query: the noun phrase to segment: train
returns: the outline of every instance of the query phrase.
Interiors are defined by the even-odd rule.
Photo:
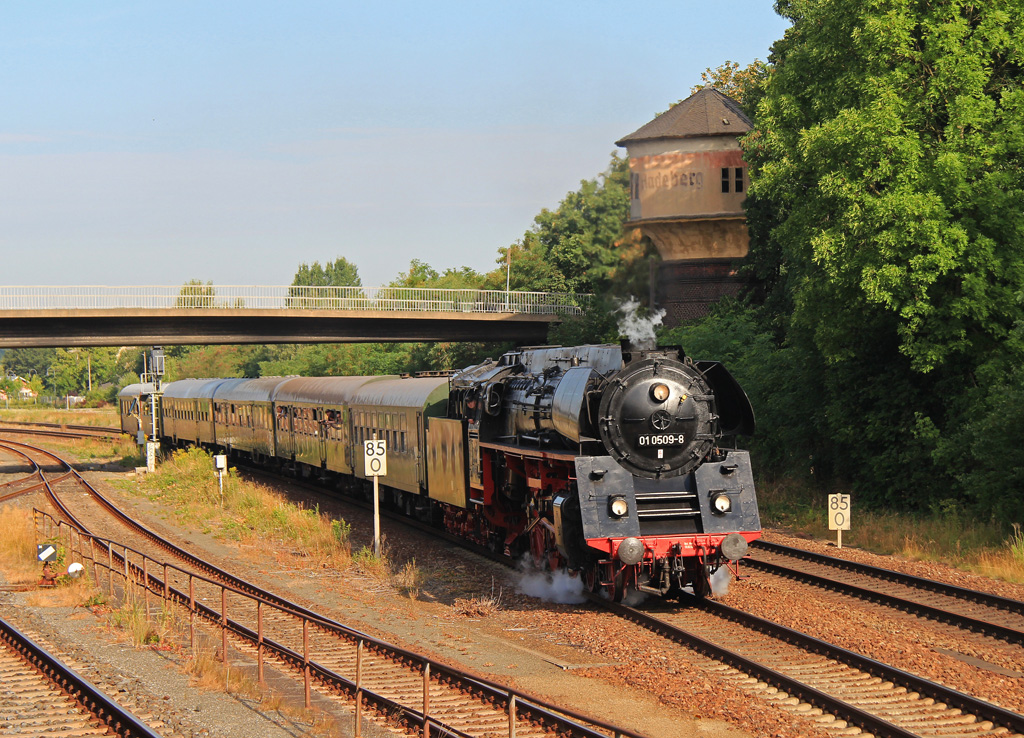
[[[375,439],[386,441],[387,475],[380,478],[381,503],[509,557],[529,557],[536,566],[581,577],[583,587],[620,601],[631,591],[655,592],[667,597],[711,595],[711,578],[722,566],[734,568],[762,532],[749,452],[737,447],[736,438],[754,433],[754,413],[745,392],[721,362],[694,360],[678,348],[637,349],[624,344],[565,347],[524,347],[455,372],[418,375],[185,379],[162,384],[134,383],[118,393],[122,431],[172,447],[200,446],[241,460],[323,480],[343,493],[367,496],[372,488],[364,464],[364,443]]]

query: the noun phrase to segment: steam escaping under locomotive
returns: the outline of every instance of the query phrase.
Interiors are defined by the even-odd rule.
[[[587,587],[619,599],[631,589],[654,590],[672,597],[689,587],[697,596],[710,593],[710,576],[720,567],[743,557],[749,542],[760,536],[760,522],[748,452],[722,446],[723,439],[754,432],[754,413],[743,390],[720,362],[690,360],[680,349],[632,350],[616,345],[522,348],[445,377],[347,377],[186,380],[165,384],[159,403],[150,401],[155,387],[131,384],[120,394],[122,427],[127,432],[154,432],[144,417],[150,407],[157,407],[156,434],[168,445],[200,445],[304,475],[331,479],[343,491],[366,495],[368,488],[361,445],[373,437],[388,441],[388,476],[381,479],[385,502],[409,515],[444,526],[449,532],[514,557],[528,553],[539,565],[580,575]]]

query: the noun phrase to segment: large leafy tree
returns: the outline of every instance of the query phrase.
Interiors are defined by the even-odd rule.
[[[633,233],[624,231],[624,224],[629,216],[629,160],[614,153],[609,166],[598,178],[581,182],[579,189],[567,194],[555,210],[544,209],[536,217],[533,225],[516,244],[500,251],[499,268],[486,275],[489,289],[504,289],[507,275],[512,289],[537,291],[588,293],[607,291],[617,279],[628,279],[627,271],[642,261],[641,269],[647,270],[646,258],[650,257],[649,245]],[[511,254],[510,276],[505,273],[510,250]]]
[[[744,68],[737,62],[727,61],[714,69],[708,68],[701,74],[702,83],[691,88],[690,92],[693,94],[706,87],[711,87],[726,95],[739,103],[748,116],[752,117],[762,96],[771,68],[767,63],[758,58]]]
[[[796,309],[795,320],[813,331],[816,345],[832,361],[852,356],[859,343],[878,331],[897,331],[899,351],[924,373],[967,353],[978,354],[1005,337],[1019,311],[1014,294],[1024,275],[1024,170],[1020,167],[1024,145],[1024,7],[1018,3],[951,0],[937,3],[889,0],[859,3],[794,0],[776,5],[794,24],[773,50],[774,70],[758,112],[757,129],[745,146],[757,197],[770,200],[784,217],[771,233],[781,244]]]
[[[1024,276],[1024,7],[1017,2],[878,0],[856,3],[827,0],[780,0],[775,7],[794,24],[773,48],[772,68],[756,113],[755,129],[744,141],[745,157],[751,167],[753,208],[747,212],[761,299],[775,311],[776,324],[794,349],[822,361],[823,376],[813,391],[821,400],[836,464],[876,494],[935,493],[954,477],[953,459],[968,465],[979,462],[949,451],[980,386],[1020,362],[1018,344],[1007,339],[1024,317],[1018,288]]]

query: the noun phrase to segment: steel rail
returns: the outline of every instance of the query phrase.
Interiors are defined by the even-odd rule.
[[[712,600],[694,600],[695,605],[716,616],[727,619],[785,642],[905,687],[910,690],[965,711],[979,718],[1024,734],[1024,716],[926,679],[787,627]],[[613,611],[673,640],[732,665],[812,704],[878,735],[905,738],[918,735],[759,663],[665,622],[654,616],[620,604],[604,603]]]
[[[924,695],[967,711],[974,715],[1011,729],[1019,733],[1024,733],[1024,716],[924,678],[821,640],[809,635],[714,601],[706,600],[700,604],[707,610],[789,642],[854,667],[880,676]]]
[[[689,632],[671,625],[653,616],[622,604],[605,601],[604,606],[615,613],[671,640],[682,644],[717,661],[734,667],[851,723],[878,736],[889,738],[919,738],[916,734],[894,725],[870,713],[814,688],[800,681]]]
[[[0,420],[0,432],[31,432],[31,428],[38,428],[69,433],[77,433],[82,436],[105,438],[112,438],[122,435],[123,431],[119,428],[86,425],[22,421]],[[17,426],[12,428],[6,426]]]
[[[76,478],[105,509],[123,523],[166,550],[170,550],[191,564],[220,578],[220,582],[208,580],[211,584],[228,589],[234,594],[263,602],[324,628],[373,645],[409,662],[429,662],[431,670],[452,682],[466,684],[473,690],[484,692],[489,700],[507,702],[514,696],[517,709],[524,718],[543,723],[551,722],[570,735],[586,738],[607,738],[607,734],[597,732],[582,723],[586,723],[621,738],[643,738],[642,734],[627,730],[549,703],[522,690],[511,690],[498,684],[437,663],[420,655],[368,635],[273,594],[198,558],[133,520],[104,497],[68,464],[51,452],[18,443],[64,463]],[[83,533],[110,546],[112,542],[95,536],[72,514],[47,485],[51,502]],[[156,576],[133,565],[138,574],[146,577],[147,586],[154,584],[166,591],[170,591],[169,583],[161,582]],[[257,636],[251,629],[233,621],[231,631],[254,642]],[[392,707],[409,714],[415,720],[424,718],[415,709],[391,703],[383,695],[375,695]],[[194,603],[214,624],[221,624],[221,615],[200,603]],[[348,683],[347,678],[316,666],[326,682],[337,681]],[[282,648],[281,657],[291,660],[297,653],[278,644]],[[174,589],[176,597],[184,603],[189,601],[186,594]],[[451,735],[461,735],[453,727]],[[363,695],[373,694],[363,688]],[[298,655],[300,665],[306,662]],[[188,576],[195,576],[174,567]]]
[[[748,567],[789,579],[805,582],[821,588],[832,590],[908,612],[969,630],[983,633],[1013,643],[1024,644],[1024,631],[935,607],[878,591],[811,573],[789,568],[778,564],[747,558],[746,563]]]
[[[40,481],[22,488],[0,494],[0,502],[4,502],[29,493],[45,486],[45,482],[40,467],[30,456],[7,445],[0,441],[0,447],[9,452],[22,457],[34,469],[31,473],[24,477],[6,482],[0,485],[0,489],[28,482],[35,478]]]
[[[80,675],[22,633],[10,623],[0,618],[0,638],[6,646],[19,655],[24,661],[77,703],[86,711],[105,724],[114,734],[123,738],[160,738],[160,736],[135,716],[101,691]]]
[[[27,435],[56,438],[63,438],[79,440],[84,439],[92,439],[111,440],[117,437],[115,435],[111,435],[95,433],[84,433],[80,431],[64,430],[35,429],[31,428],[0,428],[0,433],[11,434],[16,434],[23,437]]]
[[[931,591],[949,596],[1024,615],[1024,602],[1013,599],[940,582],[892,570],[837,558],[775,543],[758,540],[752,543],[752,547],[817,563],[896,582],[908,586]]]
[[[914,738],[918,735],[854,705],[847,703],[802,682],[640,611],[606,600],[595,595],[588,595],[590,601],[713,658],[756,676],[784,691],[880,736],[896,738]],[[1024,717],[986,702],[791,629],[709,600],[694,600],[712,612],[728,616],[744,624],[837,661],[901,684],[1000,725],[1011,726],[1019,733],[1024,733]],[[382,508],[381,514],[391,519],[444,538],[498,563],[512,566],[509,559],[455,537],[428,525]],[[277,475],[262,469],[255,469],[259,474],[285,479],[290,483],[325,493],[323,488],[310,482]],[[365,509],[371,507],[357,499],[346,496],[332,498]]]

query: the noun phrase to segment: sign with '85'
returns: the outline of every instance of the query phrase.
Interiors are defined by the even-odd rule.
[[[369,477],[383,476],[387,476],[386,441],[383,439],[374,439],[364,441],[364,465],[365,475]]]

